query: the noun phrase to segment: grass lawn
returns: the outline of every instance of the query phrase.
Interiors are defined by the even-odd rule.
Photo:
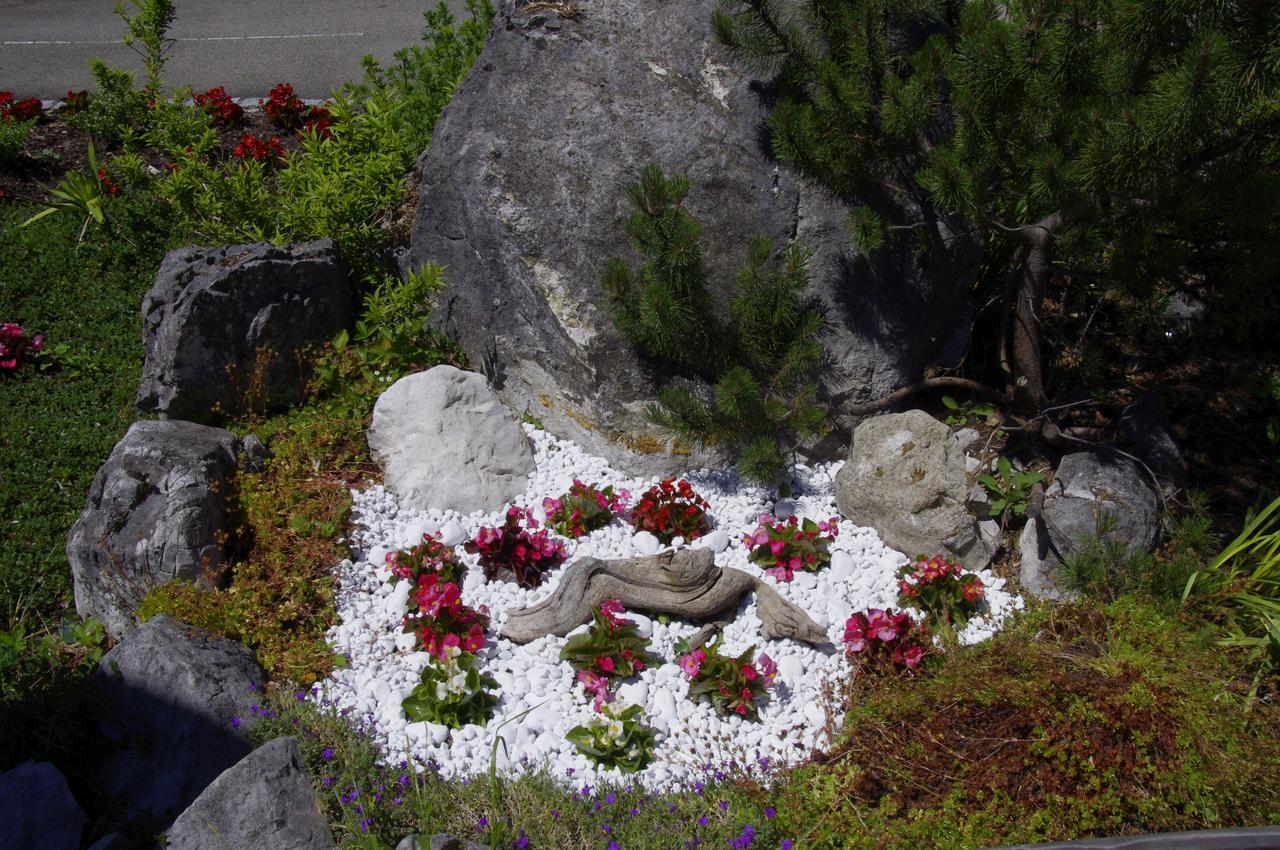
[[[46,348],[54,350],[47,372],[32,365],[0,380],[0,514],[4,517],[0,540],[0,625],[9,628],[20,621],[57,625],[72,606],[70,575],[64,551],[66,533],[83,507],[93,474],[135,417],[133,402],[142,364],[140,304],[164,253],[166,235],[146,220],[146,208],[122,199],[112,204],[112,229],[90,228],[77,246],[81,222],[66,214],[47,217],[25,228],[19,226],[35,209],[28,205],[0,204],[0,321],[11,321],[45,337]]]

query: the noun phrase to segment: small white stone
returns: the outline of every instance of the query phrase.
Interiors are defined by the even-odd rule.
[[[646,705],[649,691],[648,685],[642,681],[627,683],[620,686],[617,691],[618,697],[623,703],[634,705]]]
[[[447,546],[456,546],[464,542],[467,538],[466,532],[459,522],[451,519],[443,525],[440,531],[441,541]]]
[[[661,545],[659,540],[651,533],[647,531],[640,531],[633,535],[631,542],[638,554],[645,555],[651,555],[657,553]]]
[[[723,552],[728,546],[730,542],[730,538],[728,533],[721,529],[716,529],[694,542],[694,546],[700,548],[709,548],[718,554]]]
[[[832,553],[831,560],[826,572],[831,579],[842,580],[853,576],[856,568],[854,558],[846,551],[836,551]]]

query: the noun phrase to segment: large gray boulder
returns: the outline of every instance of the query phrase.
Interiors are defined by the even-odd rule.
[[[79,850],[83,831],[87,820],[85,813],[73,796],[62,773],[51,763],[28,761],[0,775],[0,850]]]
[[[223,850],[228,847],[261,850],[326,850],[336,847],[326,819],[320,811],[314,788],[303,766],[297,740],[291,737],[273,739],[219,775],[175,821],[167,833],[167,850]]]
[[[940,554],[973,570],[986,568],[998,547],[998,529],[993,521],[980,521],[985,506],[976,500],[962,445],[947,426],[919,409],[867,419],[855,429],[848,459],[835,478],[836,504],[842,516],[856,523],[873,528],[885,543],[910,557]]]
[[[281,408],[302,400],[309,358],[353,320],[353,293],[344,263],[332,238],[281,247],[260,243],[212,248],[185,248],[168,252],[142,305],[145,361],[137,396],[137,408],[173,418],[207,421],[219,416]]]
[[[970,249],[917,256],[909,249],[868,258],[850,248],[844,208],[801,184],[772,160],[762,127],[766,111],[764,87],[736,67],[712,38],[709,21],[716,0],[578,0],[572,17],[503,0],[487,44],[439,121],[425,161],[408,263],[442,262],[448,286],[438,297],[431,320],[457,337],[473,364],[485,368],[505,402],[540,419],[548,429],[635,473],[669,472],[707,459],[665,440],[642,415],[663,376],[637,355],[612,326],[601,280],[610,255],[637,261],[622,228],[631,207],[624,189],[650,161],[692,179],[687,207],[700,220],[715,302],[723,309],[752,235],[763,232],[781,248],[796,239],[812,249],[810,294],[826,312],[827,392],[856,399],[879,395],[911,379],[948,337],[960,293],[975,273]]]
[[[105,754],[97,764],[100,788],[119,802],[126,818],[143,817],[162,829],[170,824],[220,774],[251,752],[243,733],[253,716],[265,675],[245,647],[159,615],[136,629],[104,656],[95,671],[93,680],[102,699],[96,718]]]
[[[1159,538],[1161,511],[1159,499],[1144,471],[1133,461],[1113,451],[1073,453],[1062,458],[1052,483],[1047,487],[1040,514],[1027,522],[1020,539],[1021,568],[1020,579],[1024,589],[1036,596],[1054,599],[1068,598],[1071,594],[1061,583],[1057,570],[1064,559],[1079,552],[1084,543],[1096,537],[1104,543],[1118,543],[1130,552],[1153,549]]]
[[[232,432],[189,422],[170,420],[134,422],[95,475],[84,510],[70,531],[66,549],[72,572],[77,613],[102,620],[107,633],[117,640],[135,625],[134,610],[150,587],[172,580],[211,581],[227,563],[230,545],[226,501],[228,484],[240,463],[251,463],[244,444]]]
[[[494,511],[525,491],[529,474],[534,471],[533,451],[518,419],[496,396],[483,375],[443,365],[399,379],[377,399],[367,439],[373,458],[383,466],[385,485],[396,494],[401,507],[411,510],[453,509],[463,513]]]

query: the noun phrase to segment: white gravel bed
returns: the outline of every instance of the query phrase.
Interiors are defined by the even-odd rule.
[[[338,624],[327,633],[330,643],[350,661],[320,685],[320,695],[331,704],[374,722],[374,733],[390,760],[434,765],[444,777],[469,777],[488,770],[495,733],[503,737],[498,766],[509,774],[539,766],[576,783],[624,779],[620,771],[600,769],[564,739],[568,730],[591,719],[592,709],[569,664],[557,659],[565,638],[546,637],[520,647],[496,635],[509,609],[527,606],[552,593],[564,568],[548,572],[541,587],[530,591],[504,582],[485,582],[475,556],[456,550],[469,567],[461,587],[464,604],[488,607],[492,618],[488,642],[478,654],[481,670],[498,681],[501,700],[489,724],[452,730],[438,724],[408,722],[399,704],[417,683],[429,656],[413,650],[414,636],[402,632],[409,583],[388,584],[385,554],[420,543],[424,532],[442,531],[446,543],[458,545],[485,525],[500,526],[506,511],[465,516],[450,511],[400,512],[393,494],[377,486],[353,493],[353,559],[339,563]],[[764,641],[759,635],[753,595],[746,595],[733,622],[724,630],[725,651],[735,655],[753,645],[777,661],[778,678],[755,722],[718,716],[710,704],[689,702],[687,680],[678,667],[673,644],[698,629],[687,623],[662,624],[630,611],[627,615],[652,635],[651,650],[665,660],[617,689],[618,702],[643,704],[648,723],[658,732],[655,762],[634,777],[653,791],[687,787],[705,776],[707,766],[796,763],[827,743],[825,736],[840,717],[829,722],[823,686],[846,678],[850,666],[839,647],[845,621],[853,611],[897,606],[897,571],[908,559],[883,544],[872,530],[841,519],[830,566],[816,574],[799,572],[791,583],[773,582],[781,594],[827,627],[833,645],[819,650],[794,641]],[[713,532],[693,545],[709,545],[718,551],[716,563],[764,576],[763,570],[748,562],[741,536],[754,530],[762,511],[822,519],[836,515],[833,480],[841,462],[795,469],[792,497],[775,501],[763,489],[739,483],[735,472],[703,470],[684,476],[709,503]],[[633,502],[653,483],[614,472],[604,460],[586,455],[576,445],[525,424],[534,445],[537,468],[519,505],[539,508],[544,496],[560,497],[574,480],[629,489]],[[624,557],[657,552],[656,540],[619,521],[567,545],[570,556]],[[960,637],[967,644],[985,640],[1023,600],[1003,592],[1004,581],[982,570],[989,612],[972,620]]]

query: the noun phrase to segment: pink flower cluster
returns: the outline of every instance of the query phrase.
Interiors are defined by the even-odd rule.
[[[604,705],[613,701],[614,696],[610,688],[609,677],[587,670],[578,670],[577,675],[577,680],[593,698],[592,702],[593,710],[600,713]]]
[[[985,588],[980,578],[974,575],[966,575],[960,565],[946,560],[939,555],[927,559],[921,558],[903,569],[900,575],[898,605],[913,607],[925,612],[934,623],[940,622],[952,627],[962,628],[971,616],[981,608],[985,598]]]
[[[44,339],[42,335],[29,336],[19,324],[11,323],[0,323],[0,371],[13,372],[26,363],[30,354],[38,353],[42,350]]]
[[[696,699],[707,696],[719,713],[754,718],[757,710],[756,701],[775,682],[778,665],[764,652],[751,660],[752,648],[735,658],[718,654],[718,637],[715,642],[682,654],[679,660],[680,668],[690,680],[690,697]]]
[[[474,653],[483,646],[489,618],[485,607],[477,610],[462,604],[459,586],[451,581],[442,581],[437,573],[425,573],[419,576],[416,588],[411,597],[419,616],[406,616],[406,629],[415,632],[425,652],[442,661],[446,660],[449,647],[459,647],[463,652]]]
[[[624,513],[631,496],[625,488],[615,493],[612,486],[601,488],[583,483],[575,478],[568,492],[558,499],[544,498],[542,505],[547,517],[547,525],[562,534],[575,539],[604,526],[617,514]]]
[[[781,582],[791,582],[796,571],[816,571],[830,563],[830,545],[838,534],[838,516],[816,522],[806,517],[803,521],[793,515],[782,521],[770,514],[760,514],[756,531],[743,536],[743,542],[750,549],[749,560],[764,567],[766,573]]]
[[[473,540],[465,544],[466,551],[480,556],[479,561],[487,580],[497,578],[500,571],[509,570],[513,573],[516,583],[524,587],[536,587],[540,582],[542,574],[562,562],[567,554],[564,545],[551,537],[545,529],[533,532],[538,525],[528,509],[510,507],[503,527],[482,527]]]
[[[846,622],[843,640],[848,657],[857,659],[864,668],[884,672],[888,668],[916,669],[925,655],[924,632],[905,612],[895,612],[891,609],[872,608],[863,613],[854,613]]]
[[[392,575],[392,581],[407,580],[417,584],[420,576],[429,573],[434,573],[448,581],[457,581],[465,567],[455,554],[453,548],[446,545],[440,540],[438,535],[424,534],[422,543],[409,549],[388,553],[384,559]]]

